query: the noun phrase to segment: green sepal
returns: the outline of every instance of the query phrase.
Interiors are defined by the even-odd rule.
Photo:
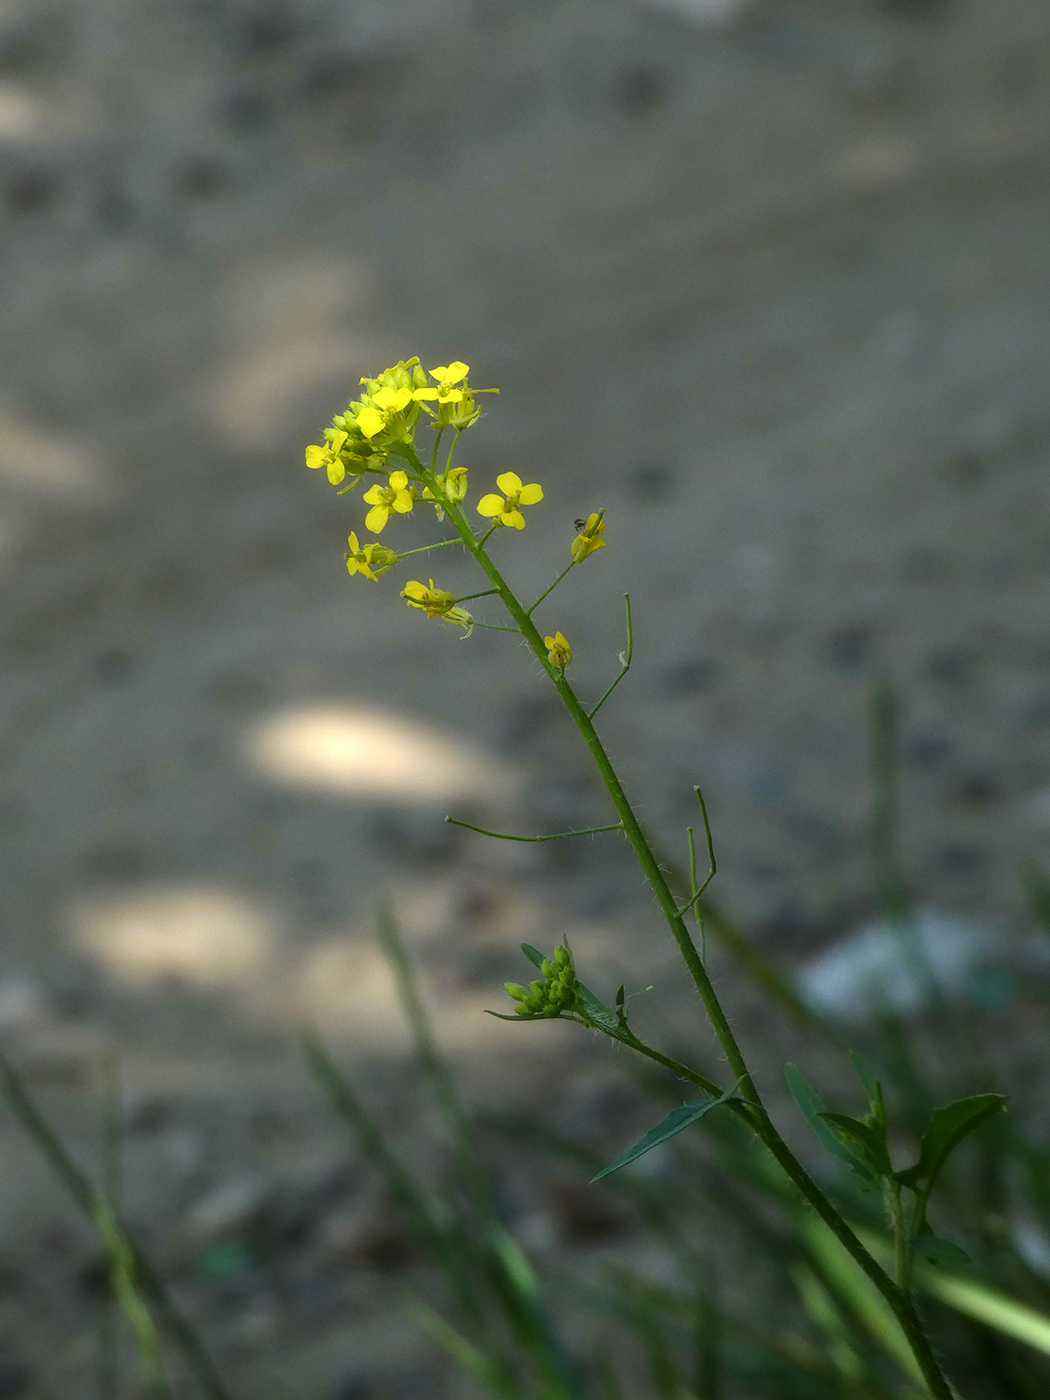
[[[934,1112],[921,1140],[919,1158],[913,1166],[895,1174],[896,1182],[914,1190],[920,1182],[926,1182],[931,1187],[949,1155],[964,1138],[1005,1107],[1007,1100],[1005,1096],[993,1093],[985,1093],[958,1100]]]
[[[592,1179],[593,1184],[639,1158],[702,1118],[713,1109],[728,1102],[739,1087],[739,1082],[718,1098],[699,1100],[685,1103],[670,1112],[664,1119],[648,1132],[612,1164],[595,1175]]]

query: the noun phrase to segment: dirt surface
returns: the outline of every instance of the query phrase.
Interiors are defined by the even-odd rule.
[[[569,934],[596,982],[654,981],[670,1015],[688,1001],[633,871],[612,839],[530,848],[495,846],[441,824],[446,812],[520,831],[600,823],[608,810],[535,665],[499,633],[457,634],[405,611],[396,584],[347,580],[340,554],[363,512],[302,467],[302,453],[362,373],[407,355],[470,361],[475,382],[503,390],[461,449],[479,491],[509,467],[546,488],[524,534],[495,542],[511,576],[537,592],[561,565],[576,516],[605,507],[608,543],[542,612],[573,641],[577,682],[598,694],[623,647],[622,592],[634,600],[635,670],[603,714],[603,729],[649,824],[680,857],[702,781],[719,840],[719,897],[770,951],[796,962],[867,914],[865,730],[869,683],[882,670],[901,685],[908,869],[927,902],[983,919],[1008,938],[1025,928],[1015,863],[1044,848],[1050,816],[1049,242],[1050,14],[1038,0],[649,5],[629,0],[303,0],[5,1],[0,17],[1,364],[0,1026],[6,1046],[87,1163],[96,1157],[99,1065],[116,1048],[127,1092],[126,1203],[247,1395],[292,1378],[306,1400],[446,1394],[429,1350],[388,1308],[376,1269],[392,1226],[301,1066],[295,1028],[318,1024],[402,1129],[418,1099],[370,924],[377,895],[392,899],[430,989],[445,1044],[478,1097],[529,1098],[537,1076],[568,1117],[603,1114],[616,1067],[567,1027],[517,1033],[480,1013],[522,969],[517,943]],[[0,1394],[90,1394],[97,1260],[14,1125],[1,1124]],[[265,1267],[229,1250],[263,1216],[281,1249]],[[438,583],[464,592],[480,586],[452,553],[434,558]],[[543,1224],[521,1185],[519,1217],[572,1243],[572,1225]],[[433,537],[432,520],[391,524],[404,545]]]

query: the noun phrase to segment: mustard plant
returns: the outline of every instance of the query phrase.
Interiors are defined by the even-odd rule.
[[[324,470],[342,495],[367,477],[365,530],[385,537],[360,544],[356,533],[349,534],[348,573],[375,583],[404,558],[458,544],[474,559],[487,586],[459,597],[434,580],[408,579],[400,591],[408,606],[463,629],[465,641],[476,627],[508,632],[522,638],[576,726],[607,791],[615,821],[583,830],[535,836],[490,831],[451,817],[448,821],[497,840],[543,841],[616,831],[630,844],[699,996],[723,1053],[726,1084],[643,1041],[629,1023],[628,1001],[622,986],[612,1006],[605,1005],[581,980],[567,941],[549,957],[526,944],[522,949],[540,974],[529,986],[507,983],[513,1011],[499,1014],[510,1020],[570,1019],[665,1067],[702,1095],[677,1108],[598,1176],[607,1176],[716,1110],[734,1115],[767,1150],[785,1178],[825,1225],[889,1306],[902,1332],[910,1370],[936,1400],[952,1400],[956,1394],[937,1360],[912,1295],[915,1258],[935,1259],[951,1246],[934,1238],[926,1221],[928,1199],[949,1154],[967,1135],[1002,1109],[1006,1100],[996,1093],[963,1098],[933,1113],[912,1166],[896,1168],[891,1157],[882,1088],[859,1061],[856,1066],[869,1106],[863,1119],[829,1110],[796,1067],[787,1066],[788,1087],[825,1149],[883,1197],[893,1244],[893,1268],[885,1267],[786,1143],[764,1104],[707,968],[703,937],[703,894],[717,871],[713,841],[701,790],[695,787],[709,863],[704,881],[699,883],[694,828],[686,829],[689,894],[677,895],[603,745],[594,719],[631,668],[633,643],[630,597],[625,595],[626,641],[617,672],[601,695],[588,703],[567,679],[574,647],[557,625],[545,633],[536,622],[537,612],[566,577],[607,545],[605,511],[597,508],[567,531],[566,563],[551,584],[527,605],[507,580],[488,547],[497,531],[534,529],[530,512],[544,499],[544,487],[507,470],[471,506],[468,468],[454,462],[461,437],[480,418],[479,391],[469,385],[469,366],[460,360],[426,371],[416,356],[361,381],[362,391],[324,432],[324,442],[306,448],[306,466]],[[427,546],[398,552],[384,532],[425,501],[448,532]],[[465,604],[500,607],[499,622],[477,616]],[[427,423],[433,432],[432,445],[421,450],[418,432]]]

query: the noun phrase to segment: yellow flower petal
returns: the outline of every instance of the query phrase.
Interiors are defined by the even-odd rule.
[[[356,423],[362,434],[370,439],[380,432],[385,425],[385,416],[377,409],[367,404],[359,410],[356,419]]]
[[[519,476],[513,472],[507,472],[497,476],[497,484],[501,491],[508,495],[514,492],[520,492],[523,488],[523,484]]]
[[[469,372],[469,366],[459,361],[453,361],[450,365],[436,367],[430,371],[431,376],[440,382],[446,384],[455,384],[465,377]]]
[[[543,499],[543,488],[538,484],[534,483],[522,487],[519,494],[519,500],[521,504],[530,505],[537,503]]]
[[[305,458],[306,466],[312,469],[316,469],[325,465],[328,459],[328,451],[326,447],[318,445],[308,445],[305,450]]]
[[[361,551],[356,534],[357,533],[351,532],[348,537],[348,543],[352,554],[356,554]]]
[[[376,504],[367,514],[364,527],[374,534],[380,534],[387,522],[389,514],[389,509],[386,505]]]
[[[520,530],[524,529],[525,525],[525,519],[519,510],[511,510],[502,512],[500,518],[501,524]]]
[[[373,505],[379,505],[383,504],[383,488],[379,483],[375,483],[364,494],[363,499],[366,504]]]
[[[389,486],[397,490],[402,490],[407,486],[408,482],[407,474],[403,470],[398,470],[391,473],[389,479]]]
[[[414,501],[410,492],[406,490],[399,490],[396,495],[392,503],[393,509],[398,513],[407,513],[412,511],[414,505]]]
[[[487,494],[481,498],[476,508],[479,513],[487,517],[493,517],[501,514],[504,509],[505,502],[503,497],[493,494]]]
[[[336,485],[340,484],[346,475],[345,464],[337,457],[328,463],[327,470],[327,475],[331,484]]]

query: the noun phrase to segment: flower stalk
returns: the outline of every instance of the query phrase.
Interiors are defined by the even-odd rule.
[[[528,523],[520,507],[538,505],[544,493],[538,482],[525,485],[515,472],[504,472],[496,479],[500,492],[483,495],[474,510],[491,524],[478,536],[466,510],[467,475],[451,464],[460,436],[481,414],[468,383],[469,367],[459,361],[430,370],[433,386],[415,359],[364,382],[368,392],[326,433],[326,446],[308,449],[307,465],[328,467],[330,480],[342,467],[374,471],[392,456],[401,464],[367,493],[368,527],[378,534],[392,514],[408,514],[419,499],[431,502],[479,567],[488,587],[459,598],[435,585],[409,582],[402,593],[409,605],[439,620],[519,633],[558,694],[590,754],[612,803],[617,822],[588,831],[621,831],[632,848],[705,1009],[735,1087],[727,1097],[715,1082],[644,1043],[630,1030],[622,1004],[615,1022],[593,1018],[567,948],[559,948],[556,960],[543,963],[543,977],[528,989],[508,983],[518,1011],[511,1019],[566,1015],[596,1028],[725,1102],[767,1149],[792,1183],[878,1290],[894,1312],[933,1400],[954,1400],[909,1294],[910,1255],[899,1188],[887,1198],[897,1246],[896,1279],[884,1270],[784,1141],[763,1103],[741,1049],[685,919],[692,909],[702,936],[699,901],[716,868],[704,803],[698,790],[712,868],[706,882],[698,888],[693,833],[689,830],[691,897],[680,906],[594,725],[594,718],[632,666],[633,634],[629,595],[625,595],[627,647],[620,657],[621,670],[594,706],[586,707],[564,674],[574,655],[563,633],[542,634],[532,616],[571,571],[606,545],[604,511],[595,511],[578,523],[566,566],[528,608],[523,604],[488,550],[488,541],[501,525],[520,533]],[[461,601],[497,597],[513,625],[509,627],[474,620],[460,605]],[[414,446],[415,426],[422,412],[432,415],[438,436],[428,466]],[[358,571],[372,578],[375,554],[351,541]],[[558,836],[510,836],[449,818],[453,823],[498,839],[544,841]],[[450,426],[455,433],[442,471],[438,471],[438,452],[444,431]]]

